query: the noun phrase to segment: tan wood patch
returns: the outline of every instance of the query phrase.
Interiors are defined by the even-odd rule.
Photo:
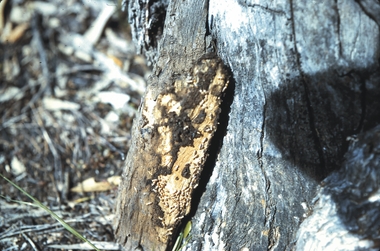
[[[217,127],[220,110],[221,98],[228,85],[229,77],[224,65],[220,59],[214,56],[207,55],[200,59],[189,72],[187,76],[176,79],[171,87],[156,97],[148,91],[145,98],[142,114],[144,121],[141,131],[150,131],[150,143],[155,155],[160,160],[158,166],[147,167],[149,171],[148,180],[150,191],[155,194],[154,199],[146,204],[156,208],[156,212],[153,216],[159,240],[163,242],[168,241],[182,218],[190,212],[192,193],[198,185],[200,175],[205,162],[210,141]]]

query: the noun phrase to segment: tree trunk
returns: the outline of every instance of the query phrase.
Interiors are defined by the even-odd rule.
[[[301,222],[311,214],[310,219],[327,218],[333,215],[333,210],[324,215],[312,210],[315,202],[313,198],[319,192],[325,194],[335,190],[334,199],[326,203],[337,204],[338,216],[347,232],[370,240],[360,246],[365,249],[379,245],[379,231],[361,223],[352,231],[352,222],[345,220],[344,211],[339,209],[347,206],[347,200],[340,201],[331,177],[349,178],[332,172],[342,166],[348,146],[347,137],[370,129],[379,123],[380,107],[378,99],[380,93],[379,54],[379,4],[374,1],[254,1],[172,1],[168,3],[164,1],[131,1],[128,7],[136,42],[155,67],[139,114],[134,123],[132,146],[128,155],[116,207],[115,231],[118,239],[128,250],[165,250],[172,245],[181,226],[191,218],[193,226],[185,250],[283,250],[312,248],[316,238],[308,225],[316,221],[306,220],[297,236]],[[363,183],[370,182],[372,194],[378,190],[379,180],[363,175]],[[380,199],[367,195],[362,198],[377,207]],[[349,216],[366,215],[367,211],[354,207]],[[319,190],[318,184],[329,175],[325,182],[328,188]],[[373,177],[379,177],[379,168],[373,168]],[[321,235],[328,239],[328,233],[318,230]],[[319,251],[331,244],[318,245]],[[164,191],[171,192],[168,200],[164,195]],[[317,209],[325,206],[317,203]],[[212,54],[213,49],[220,59]],[[335,250],[346,250],[337,246]],[[351,245],[352,250],[360,247]],[[372,221],[368,218],[361,221]]]

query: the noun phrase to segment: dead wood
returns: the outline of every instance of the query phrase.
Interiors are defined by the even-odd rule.
[[[379,28],[377,23],[378,3],[370,1],[326,1],[318,3],[301,1],[277,2],[260,1],[256,3],[232,1],[210,1],[207,9],[203,3],[185,3],[171,0],[165,12],[165,23],[159,27],[163,36],[151,32],[151,27],[137,22],[144,14],[148,25],[152,2],[136,6],[142,1],[132,1],[129,6],[133,15],[132,22],[136,42],[149,56],[154,64],[154,74],[151,78],[149,90],[135,124],[133,144],[124,172],[124,179],[120,192],[117,207],[116,233],[120,242],[129,249],[162,250],[166,248],[165,241],[160,241],[155,228],[160,225],[151,216],[149,205],[143,206],[144,201],[155,200],[148,177],[155,169],[140,165],[142,159],[151,158],[153,167],[162,156],[146,155],[143,151],[152,147],[142,137],[151,137],[152,133],[140,130],[145,121],[143,115],[148,103],[155,109],[156,99],[175,82],[176,77],[183,77],[208,45],[202,41],[215,41],[216,52],[233,73],[234,88],[225,94],[233,99],[227,119],[228,123],[227,129],[220,134],[223,144],[218,154],[212,155],[210,165],[205,164],[202,175],[206,177],[199,204],[195,203],[192,237],[184,250],[289,250],[294,247],[296,233],[302,221],[313,213],[314,197],[320,182],[341,167],[348,147],[347,137],[370,129],[379,124],[379,103],[376,98],[379,94]],[[157,46],[144,44],[148,35],[150,39],[158,39]],[[374,248],[378,237],[370,236],[375,241],[366,243],[366,248]],[[159,175],[171,175],[170,171]],[[345,228],[349,231],[349,225],[345,224]]]

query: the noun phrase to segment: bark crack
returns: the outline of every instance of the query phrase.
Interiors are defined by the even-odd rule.
[[[355,0],[360,6],[364,13],[369,17],[376,22],[379,27],[380,27],[380,3],[375,1],[369,0]]]
[[[366,82],[365,78],[361,75],[359,75],[360,79],[360,83],[361,83],[360,87],[361,95],[361,115],[358,127],[354,130],[355,135],[356,134],[360,133],[363,128],[364,121],[366,116],[366,101],[367,93]]]
[[[313,106],[312,106],[309,95],[310,95],[310,91],[301,66],[301,62],[300,56],[297,45],[297,39],[295,27],[294,14],[294,5],[293,0],[290,0],[290,8],[292,31],[294,39],[293,39],[296,63],[299,71],[300,77],[300,81],[303,87],[305,95],[306,106],[308,113],[309,124],[310,130],[312,134],[315,148],[318,154],[320,168],[321,172],[319,174],[323,179],[327,174],[325,160],[325,156],[324,156],[322,144],[321,145],[319,134],[315,124],[315,119]]]
[[[221,97],[222,101],[220,105],[220,111],[219,115],[217,128],[212,138],[209,146],[207,152],[207,157],[199,181],[198,187],[194,191],[192,195],[192,199],[190,213],[183,218],[181,225],[177,228],[179,229],[183,228],[190,219],[195,215],[201,200],[203,194],[206,190],[207,185],[213,172],[215,165],[218,159],[218,155],[223,145],[224,136],[226,135],[229,120],[229,116],[234,96],[235,90],[235,83],[232,76],[231,70],[227,66],[225,71],[228,71],[229,83],[225,91],[223,96]],[[177,237],[179,233],[178,232],[173,236]],[[203,250],[202,246],[197,250]]]
[[[285,15],[287,14],[282,10],[280,10],[272,9],[267,6],[263,6],[259,4],[247,4],[246,2],[246,6],[248,7],[252,7],[253,8],[257,7],[271,13]]]
[[[275,224],[275,218],[277,210],[277,209],[274,205],[273,212],[273,213],[269,223],[270,228],[269,233],[268,243],[267,250],[270,251],[274,250],[278,245],[280,237],[278,226],[276,229],[274,222]]]
[[[340,35],[341,23],[340,17],[338,4],[338,0],[335,0],[335,8],[334,8],[336,13],[337,21],[337,26],[336,30],[339,43],[338,42],[339,54],[341,58],[343,54],[342,51],[342,44]]]
[[[266,99],[264,93],[264,99],[265,101],[263,107],[263,120],[261,129],[260,142],[260,148],[257,152],[257,157],[258,163],[264,178],[265,184],[265,208],[264,213],[265,211],[265,217],[264,226],[266,226],[269,228],[269,232],[272,232],[273,224],[275,216],[275,212],[276,210],[275,206],[273,207],[272,193],[270,187],[271,189],[271,183],[266,173],[262,159],[264,144],[265,129],[266,121],[266,116],[267,104]],[[272,243],[270,235],[268,235],[268,249],[269,251],[269,247]]]

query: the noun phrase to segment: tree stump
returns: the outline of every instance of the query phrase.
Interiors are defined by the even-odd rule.
[[[345,166],[344,156],[348,148],[347,137],[365,132],[379,124],[380,117],[379,30],[380,7],[376,1],[264,1],[171,1],[130,1],[128,7],[134,38],[140,50],[148,56],[154,67],[147,91],[134,124],[132,143],[127,159],[116,205],[115,233],[119,242],[128,250],[169,250],[181,225],[192,219],[191,239],[183,250],[278,250],[303,249],[311,246],[316,235],[303,235],[310,227],[306,219],[297,236],[301,222],[308,217],[323,217],[313,212],[313,206],[324,207],[313,200],[320,189],[318,185],[337,181],[329,177],[348,178],[333,171]],[[355,233],[359,239],[368,239],[360,248],[369,249],[379,245],[379,231],[363,223],[353,231],[349,222],[344,220],[345,211],[337,209],[343,226],[349,234],[338,237],[343,241],[350,234]],[[180,191],[191,205],[182,205],[180,201],[164,202],[162,186],[173,197]],[[370,182],[372,194],[378,191],[379,180],[363,175],[363,183]],[[378,206],[380,199],[366,194],[363,199],[371,202],[370,206]],[[363,216],[363,210],[351,207],[350,217]],[[344,200],[335,199],[328,202],[336,203],[337,208],[345,207]],[[365,222],[376,219],[380,213],[373,213]],[[212,97],[217,100],[210,105],[201,106]],[[372,168],[374,177],[379,177],[379,168]],[[169,212],[172,205],[178,205],[175,214]],[[329,238],[329,234],[319,230],[322,236]],[[345,250],[337,244],[335,250]],[[320,244],[319,251],[328,244]],[[324,189],[323,194],[333,190]],[[360,247],[351,245],[352,250]],[[340,198],[337,191],[334,198]],[[190,192],[182,192],[189,187]]]

